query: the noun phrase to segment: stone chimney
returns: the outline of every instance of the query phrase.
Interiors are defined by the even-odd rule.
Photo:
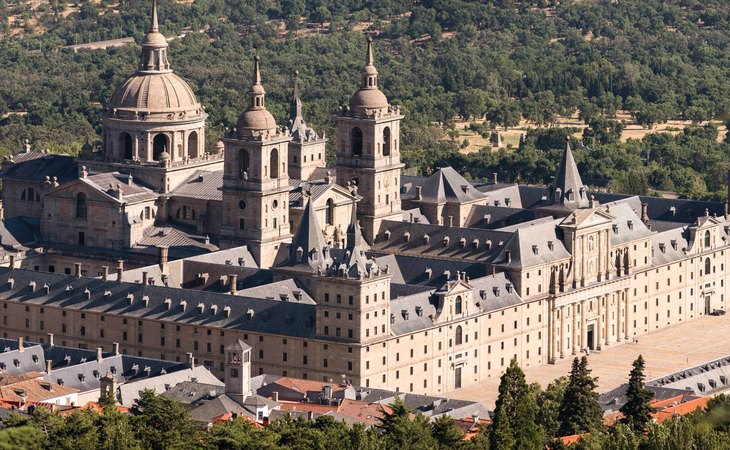
[[[499,173],[495,172],[491,175],[493,175],[493,183],[496,184],[498,183],[498,174]]]
[[[75,277],[80,278],[81,276],[81,263],[75,263],[74,265],[75,269],[74,273]]]
[[[114,342],[112,343],[113,351],[114,355],[119,355],[119,344],[118,342]]]
[[[11,269],[15,268],[15,255],[13,254],[9,254],[9,266]]]
[[[109,266],[102,266],[102,281],[107,282],[108,280]]]
[[[419,201],[422,200],[422,188],[421,186],[417,186],[416,189],[416,196],[415,200]]]
[[[195,367],[195,358],[193,355],[193,353],[188,352],[187,354],[186,352],[188,364],[190,365],[191,369]]]
[[[17,341],[18,341],[18,348],[20,352],[24,351],[24,339],[23,337],[19,337]]]
[[[229,277],[229,291],[231,295],[235,295],[237,291],[237,274],[230,274]]]
[[[143,271],[142,274],[142,284],[146,286],[148,283],[148,273],[147,271]]]
[[[278,402],[279,400],[279,392],[277,391],[273,391],[272,394],[272,398],[271,398],[274,402]]]
[[[98,363],[101,363],[103,359],[103,348],[101,347],[97,347],[97,354],[96,358]]]
[[[52,370],[52,361],[50,360],[46,360],[46,373],[49,375],[51,375],[53,371]]]
[[[119,261],[118,259],[117,272],[117,279],[116,281],[118,284],[123,282],[124,262],[125,261],[120,259]]]
[[[158,246],[159,266],[162,274],[168,274],[169,249],[167,246]]]
[[[644,201],[641,205],[641,220],[645,225],[647,224],[649,220],[648,213],[648,204]]]

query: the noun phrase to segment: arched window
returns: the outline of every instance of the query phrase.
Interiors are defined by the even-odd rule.
[[[360,128],[354,127],[351,133],[351,151],[354,156],[358,156],[362,155],[363,147],[363,134]]]
[[[711,244],[710,241],[710,232],[708,229],[705,233],[704,238],[704,246],[707,248],[709,248]]]
[[[133,158],[133,143],[131,135],[128,133],[124,132],[119,135],[119,147],[121,151],[123,159],[132,160]]]
[[[76,218],[81,219],[86,219],[87,215],[87,201],[85,193],[79,193],[76,198]]]
[[[274,179],[279,178],[279,166],[278,149],[272,149],[270,157],[270,177]]]
[[[156,135],[153,140],[153,152],[152,159],[155,161],[159,161],[160,156],[163,151],[169,151],[169,146],[168,137],[164,134],[161,133]]]
[[[460,345],[462,344],[463,336],[462,326],[457,326],[456,330],[455,339],[455,345]]]
[[[455,301],[455,314],[462,314],[462,297],[458,295]]]
[[[391,150],[391,135],[389,127],[386,127],[383,132],[383,156],[390,156]]]
[[[705,275],[709,275],[711,272],[711,261],[709,257],[705,259],[705,267],[704,269]]]
[[[334,202],[331,198],[327,200],[326,205],[326,224],[329,225],[333,225],[334,223]]]
[[[249,177],[250,173],[250,163],[249,154],[246,149],[240,149],[238,156],[238,165],[239,165],[238,169],[239,173],[238,172],[239,177],[245,179]]]
[[[199,158],[198,149],[198,136],[197,132],[193,131],[188,137],[188,154],[190,158]]]

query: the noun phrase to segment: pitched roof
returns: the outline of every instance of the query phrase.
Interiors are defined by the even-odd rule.
[[[44,154],[43,156],[24,160],[14,164],[10,164],[3,167],[2,178],[8,178],[38,182],[42,182],[55,177],[60,185],[78,178],[77,164],[74,158],[68,155]]]
[[[294,238],[290,246],[290,253],[288,258],[282,264],[282,266],[303,268],[309,271],[315,271],[320,267],[324,269],[331,261],[329,257],[329,248],[323,234],[312,205],[314,201],[310,200],[306,204],[303,216]]]
[[[420,181],[421,193],[421,200],[416,199],[416,190],[415,185],[408,194],[411,199],[425,203],[437,204],[452,203],[466,203],[488,198],[486,194],[479,191],[451,167],[443,167],[427,178],[418,180],[414,179],[411,180],[414,184]]]
[[[525,268],[565,259],[569,259],[570,255],[558,235],[557,227],[554,222],[539,222],[529,226],[518,228],[506,243],[500,253],[494,260],[494,264],[517,268]],[[506,251],[511,252],[508,258]]]
[[[178,197],[218,201],[222,201],[223,171],[208,171],[200,170],[195,172],[186,180],[170,193],[172,197]]]
[[[569,144],[567,142],[560,165],[556,173],[555,179],[550,188],[550,199],[551,203],[561,205],[568,209],[574,209],[588,207],[589,203],[588,198],[588,191],[582,181]]]

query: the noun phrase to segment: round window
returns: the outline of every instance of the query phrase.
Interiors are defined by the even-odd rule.
[[[275,209],[278,207],[278,202],[277,200],[273,200],[272,204],[272,208]]]
[[[246,200],[240,200],[238,204],[238,205],[241,210],[244,210],[245,209],[247,205],[245,201]]]

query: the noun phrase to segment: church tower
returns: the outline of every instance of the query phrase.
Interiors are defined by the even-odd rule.
[[[295,73],[294,86],[288,117],[287,127],[291,135],[291,139],[288,146],[289,150],[289,174],[290,178],[301,180],[308,180],[316,173],[318,168],[326,168],[326,140],[323,134],[318,135],[315,130],[307,126],[304,120],[302,112],[302,103],[299,97],[298,72]]]
[[[363,197],[358,206],[358,215],[365,239],[372,242],[381,222],[385,220],[402,220],[400,192],[400,178],[403,165],[400,161],[400,123],[403,117],[400,113],[400,108],[390,106],[386,97],[378,88],[378,73],[373,62],[372,39],[368,37],[365,65],[361,71],[361,87],[351,98],[349,106],[343,108],[337,119],[338,136],[336,173],[339,184],[345,186],[351,183],[357,184],[358,193]]]
[[[289,134],[287,130],[278,127],[272,115],[265,107],[265,91],[262,85],[259,64],[260,60],[258,54],[254,60],[253,81],[249,91],[249,106],[239,117],[236,129],[223,137],[225,160],[223,183],[223,194],[224,222],[221,227],[221,245],[229,248],[234,246],[246,244],[259,265],[264,268],[272,266],[282,243],[291,241],[288,211],[289,179],[287,170]]]

